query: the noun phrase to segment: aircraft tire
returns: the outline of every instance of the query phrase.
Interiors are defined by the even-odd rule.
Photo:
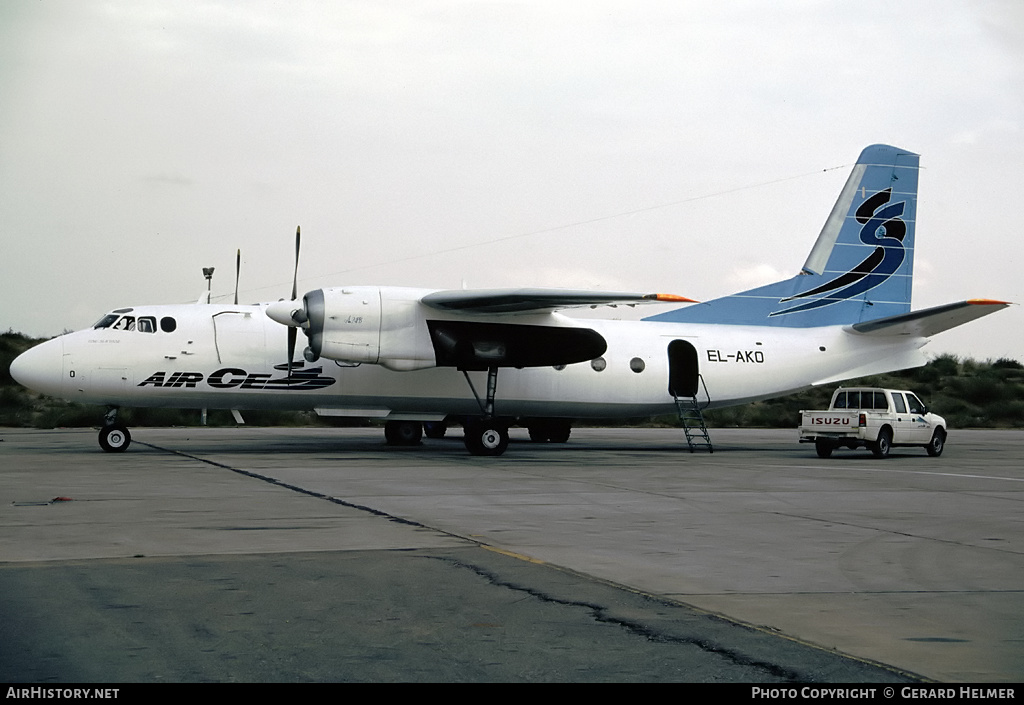
[[[127,427],[119,423],[101,427],[98,438],[100,447],[106,452],[123,452],[127,450],[131,442],[131,435]]]
[[[554,420],[549,428],[548,435],[548,441],[554,443],[566,443],[569,439],[571,432],[571,422],[567,420]]]
[[[527,426],[529,435],[531,441],[537,443],[547,442],[548,439],[547,430],[544,426],[535,423]]]
[[[447,429],[447,424],[442,421],[440,422],[424,422],[423,426],[424,434],[427,438],[434,439],[441,439],[445,437]]]
[[[562,443],[567,442],[571,433],[571,421],[564,419],[537,419],[527,426],[531,441],[539,443],[543,442]]]
[[[388,445],[397,446],[411,446],[418,445],[421,441],[423,433],[423,428],[421,423],[413,421],[389,421],[385,423],[385,438]]]
[[[466,448],[472,455],[496,457],[502,455],[507,448],[509,441],[509,435],[506,427],[493,421],[484,420],[468,423],[465,427],[465,435],[464,440]]]

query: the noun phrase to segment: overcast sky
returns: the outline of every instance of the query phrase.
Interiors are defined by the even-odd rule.
[[[1020,215],[1014,210],[1024,198],[1024,4],[1014,0],[659,2],[626,1],[222,2],[147,0],[5,0],[0,6],[0,230],[3,240],[0,326],[40,336],[89,326],[107,310],[121,306],[194,301],[205,288],[201,267],[215,265],[214,294],[231,297],[236,249],[242,248],[242,302],[272,300],[289,295],[296,224],[304,231],[299,291],[343,283],[445,287],[543,286],[669,292],[704,300],[796,274],[863,146],[890,143],[922,154],[914,308],[979,297],[1024,302]],[[1024,314],[1015,307],[936,338],[929,349],[976,358],[1024,357]]]

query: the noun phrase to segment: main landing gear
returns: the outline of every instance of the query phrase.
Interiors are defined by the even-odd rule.
[[[464,427],[464,445],[471,454],[479,456],[499,456],[503,454],[509,445],[509,437],[508,426],[499,420],[492,418],[466,420]]]
[[[423,425],[417,421],[387,421],[384,428],[385,438],[388,445],[397,446],[412,446],[420,444],[423,434]]]
[[[566,443],[571,433],[571,423],[570,419],[548,418],[530,420],[527,424],[528,431],[531,441],[538,443],[548,442],[553,443]]]
[[[410,446],[419,445],[423,436],[432,439],[442,439],[447,433],[447,421],[424,422],[404,420],[405,421],[386,421],[384,431],[387,444],[393,446]]]
[[[472,455],[483,456],[501,456],[508,447],[509,439],[508,424],[494,417],[494,404],[497,381],[498,368],[493,366],[488,368],[487,386],[485,400],[481,401],[466,370],[462,370],[482,412],[482,418],[467,420],[464,424],[464,442],[467,449]]]
[[[117,421],[117,408],[115,407],[109,410],[105,416],[104,426],[99,431],[98,441],[101,448],[106,452],[123,452],[127,450],[131,442],[131,435],[127,427],[123,424]]]

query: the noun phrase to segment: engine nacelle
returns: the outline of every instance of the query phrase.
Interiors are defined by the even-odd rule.
[[[344,362],[378,364],[393,370],[413,370],[436,366],[436,358],[419,299],[425,294],[424,290],[392,287],[356,286],[321,289],[310,292],[304,297],[309,323],[308,335],[312,352],[321,357]]]
[[[377,364],[396,371],[415,370],[438,366],[469,370],[486,370],[493,367],[536,367],[571,364],[596,358],[606,353],[607,343],[596,331],[560,320],[549,313],[517,316],[515,322],[505,319],[498,321],[461,314],[447,315],[424,305],[421,300],[430,290],[393,287],[360,286],[319,289],[305,294],[302,308],[291,312],[282,309],[267,312],[276,320],[291,325],[303,325],[309,340],[307,360],[314,361],[321,357],[341,362]]]

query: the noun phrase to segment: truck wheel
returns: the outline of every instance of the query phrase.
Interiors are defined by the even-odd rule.
[[[884,458],[888,457],[891,448],[892,438],[892,431],[888,428],[883,428],[879,433],[878,439],[871,447],[872,452],[876,458]]]
[[[940,428],[935,430],[929,444],[925,446],[928,455],[932,457],[937,457],[942,454],[944,447],[946,435],[943,429]]]
[[[833,443],[829,441],[819,439],[815,441],[815,449],[818,457],[821,458],[826,459],[830,457],[835,447]]]

